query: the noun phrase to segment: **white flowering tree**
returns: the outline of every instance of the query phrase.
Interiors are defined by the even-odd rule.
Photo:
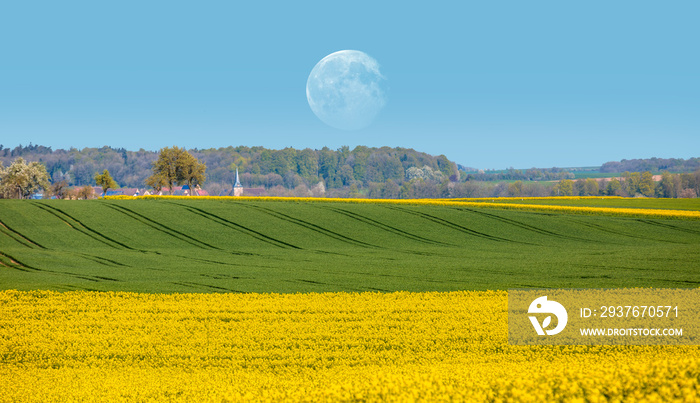
[[[440,170],[434,170],[427,165],[422,168],[415,167],[411,167],[406,170],[406,178],[409,182],[414,179],[421,179],[427,181],[431,181],[439,183],[444,180],[444,176]]]
[[[18,157],[9,167],[5,168],[0,167],[0,193],[6,198],[14,198],[23,199],[28,197],[40,190],[49,188],[49,176],[44,165],[38,162],[32,162],[28,164],[22,157]]]

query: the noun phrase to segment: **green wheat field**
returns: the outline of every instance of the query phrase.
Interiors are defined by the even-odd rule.
[[[153,292],[275,292],[279,293],[340,291],[361,292],[478,290],[541,287],[587,288],[626,287],[698,287],[700,281],[700,220],[634,218],[447,206],[260,200],[202,200],[190,199],[62,201],[0,200],[0,289],[35,290],[83,290]],[[697,209],[697,202],[682,201],[651,207],[632,201],[588,200],[582,205],[680,209]]]

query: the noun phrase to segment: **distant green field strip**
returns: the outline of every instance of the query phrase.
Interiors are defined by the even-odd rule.
[[[700,211],[683,210],[655,209],[649,209],[642,207],[628,208],[630,207],[604,207],[594,206],[590,207],[547,204],[495,203],[482,202],[480,207],[478,202],[455,202],[454,205],[510,210],[537,211],[558,213],[609,216],[639,217],[661,218],[691,220],[700,220]],[[446,203],[447,206],[453,203]]]
[[[574,199],[560,198],[562,199],[550,198],[521,198],[516,197],[512,198],[482,199],[477,200],[467,199],[461,200],[464,201],[524,204],[588,207],[630,208],[647,209],[682,210],[700,211],[700,198],[688,199],[666,199],[644,198],[594,198]]]
[[[279,197],[224,197],[202,197],[197,199],[244,202],[328,203],[359,204],[455,206],[532,211],[550,211],[558,213],[594,215],[665,218],[693,220],[700,220],[700,203],[679,201],[689,199],[652,199],[609,197],[572,197],[506,198],[452,199],[359,199]],[[109,200],[186,200],[188,196],[144,196],[140,197],[120,196],[108,197]],[[632,200],[655,200],[658,205],[634,205]],[[605,203],[619,203],[616,205],[609,205]]]
[[[312,198],[248,198],[248,200],[281,202],[334,203],[379,204],[384,205],[456,206],[505,210],[550,211],[557,213],[616,216],[666,218],[696,220],[700,220],[700,199],[658,199],[603,197],[558,198],[498,198],[490,199],[486,198],[478,199],[334,199]]]

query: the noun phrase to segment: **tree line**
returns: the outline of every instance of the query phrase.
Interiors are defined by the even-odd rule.
[[[552,196],[612,196],[635,197],[639,196],[648,197],[671,198],[694,198],[700,196],[700,169],[692,173],[672,174],[668,172],[662,172],[660,180],[655,180],[653,175],[650,171],[638,172],[624,172],[617,177],[602,181],[591,178],[575,180],[564,180],[557,183],[552,187]]]
[[[459,177],[458,166],[443,155],[434,156],[406,148],[372,148],[361,146],[351,149],[345,145],[334,151],[326,147],[320,150],[287,148],[280,150],[273,150],[262,147],[250,147],[241,146],[212,149],[200,149],[185,150],[195,159],[206,167],[206,188],[212,188],[212,194],[233,186],[236,168],[245,187],[263,187],[280,192],[280,187],[289,190],[302,186],[312,189],[322,182],[325,189],[344,189],[348,191],[352,185],[359,189],[366,189],[373,183],[383,183],[390,180],[399,185],[407,180],[407,169],[412,168],[440,173],[441,177],[457,181]],[[0,161],[5,166],[9,166],[16,157],[22,157],[26,160],[40,162],[45,166],[52,183],[65,181],[68,186],[77,187],[96,184],[95,173],[108,170],[115,181],[122,187],[144,187],[152,173],[153,164],[158,160],[160,152],[142,150],[134,151],[110,147],[58,150],[43,146],[29,145],[11,149],[0,146]]]
[[[23,199],[32,196],[38,192],[43,192],[44,197],[54,196],[61,199],[89,199],[94,197],[94,188],[89,184],[76,189],[70,189],[68,183],[63,179],[50,184],[48,171],[42,163],[34,161],[29,163],[22,157],[18,157],[6,168],[0,166],[0,198],[12,198]],[[146,184],[159,194],[164,189],[173,194],[174,185],[188,184],[189,189],[195,189],[205,181],[206,166],[195,159],[190,153],[183,149],[176,147],[161,149],[157,160],[152,163],[152,175],[146,179]],[[110,188],[120,187],[106,168],[102,173],[96,173],[93,178],[96,185],[102,188],[103,197]]]
[[[264,187],[264,194],[271,196],[306,196],[392,198],[434,198],[576,196],[611,195],[657,197],[697,197],[700,193],[700,170],[693,173],[662,173],[660,180],[655,181],[651,171],[623,173],[608,181],[589,179],[573,180],[574,174],[561,168],[518,170],[512,168],[499,172],[460,172],[457,165],[442,155],[437,157],[405,148],[340,147],[337,151],[326,148],[319,150],[286,148],[281,150],[272,150],[261,147],[232,147],[189,151],[175,146],[154,152],[142,150],[135,152],[110,147],[62,150],[53,150],[48,147],[30,145],[13,149],[0,148],[0,197],[25,198],[38,191],[61,198],[90,198],[96,196],[91,186],[100,185],[103,195],[109,188],[124,187],[149,188],[153,193],[171,192],[176,185],[188,185],[189,189],[202,187],[214,195],[230,193],[237,168],[244,187]]]

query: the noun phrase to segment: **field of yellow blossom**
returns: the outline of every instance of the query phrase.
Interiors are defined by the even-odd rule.
[[[397,293],[221,294],[149,294],[145,293],[18,291],[0,291],[0,401],[240,401],[336,401],[481,400],[502,401],[698,401],[700,397],[700,349],[696,346],[509,346],[507,340],[507,295],[505,291]]]

